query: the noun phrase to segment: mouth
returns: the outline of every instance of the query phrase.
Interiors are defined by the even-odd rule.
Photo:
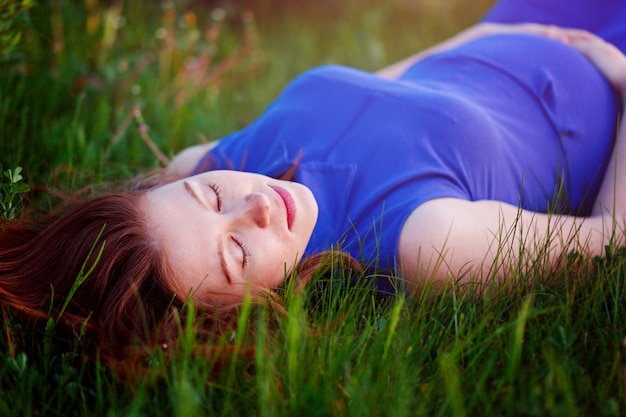
[[[292,196],[288,191],[280,187],[274,186],[270,186],[281,198],[284,204],[286,212],[287,227],[290,231],[292,228],[293,222],[295,218],[296,210],[296,206]]]

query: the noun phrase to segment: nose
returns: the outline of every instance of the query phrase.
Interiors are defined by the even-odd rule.
[[[244,199],[244,216],[248,219],[252,220],[257,227],[264,228],[268,226],[270,222],[270,207],[271,203],[269,198],[266,194],[258,192],[254,192],[247,195]]]

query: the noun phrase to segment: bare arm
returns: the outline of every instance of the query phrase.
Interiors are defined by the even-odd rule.
[[[436,45],[380,70],[375,73],[384,78],[393,79],[397,78],[415,63],[431,55],[448,50],[481,37],[498,34],[534,34],[562,40],[562,29],[555,26],[550,26],[532,23],[510,24],[488,23],[479,23]]]
[[[170,162],[166,169],[166,175],[172,179],[183,178],[189,176],[202,157],[211,149],[217,145],[218,141],[209,143],[201,144],[186,148],[179,152]]]
[[[623,120],[626,112],[626,57],[614,46],[604,41],[600,38],[585,31],[567,30],[563,40],[578,50],[594,63],[621,96],[622,100],[622,118],[615,147],[613,153],[612,159],[605,175],[594,209],[593,214],[598,215],[609,213],[623,216],[626,209],[626,124]]]
[[[602,255],[605,245],[613,241],[624,245],[624,227],[626,223],[626,123],[621,122],[611,162],[606,173],[591,217],[579,217],[536,213],[497,201],[467,201],[455,199],[436,199],[423,204],[410,215],[401,232],[399,248],[400,266],[406,281],[420,282],[426,279],[442,282],[453,280],[463,282],[471,278],[502,279],[508,276],[511,267],[518,268],[531,265],[548,267],[559,264],[570,251],[578,251],[592,255]],[[578,49],[590,59],[621,94],[623,102],[626,101],[626,57],[613,46],[588,33],[574,30],[565,30],[560,33],[561,40]]]

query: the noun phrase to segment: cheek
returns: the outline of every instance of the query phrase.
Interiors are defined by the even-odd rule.
[[[287,274],[291,272],[295,265],[295,252],[288,246],[281,246],[283,245],[269,249],[263,253],[263,258],[262,272],[256,276],[261,277],[263,282],[259,282],[257,283],[266,287],[278,287],[285,279]]]
[[[308,242],[308,235],[303,237],[303,234],[286,236],[282,233],[270,233],[266,234],[250,235],[245,237],[254,259],[251,265],[254,265],[254,270],[249,273],[248,277],[257,285],[265,287],[277,287],[285,280],[286,274],[290,273],[300,260]]]

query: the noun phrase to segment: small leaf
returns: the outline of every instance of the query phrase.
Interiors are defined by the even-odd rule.
[[[21,205],[23,197],[21,194],[27,193],[30,189],[29,184],[22,183],[23,177],[21,174],[22,168],[18,166],[11,170],[12,169],[3,170],[0,164],[0,192],[0,204],[1,210],[0,215],[7,218],[14,218]]]
[[[54,319],[50,318],[49,318],[46,323],[45,327],[45,331],[47,334],[54,335],[56,332],[56,323]]]
[[[24,352],[20,352],[16,358],[7,357],[7,361],[10,368],[20,375],[22,375],[26,369],[27,365],[27,356]]]
[[[23,184],[25,183],[17,185],[17,186],[15,190],[15,193],[25,193],[29,191],[30,191],[30,186],[27,184]]]

